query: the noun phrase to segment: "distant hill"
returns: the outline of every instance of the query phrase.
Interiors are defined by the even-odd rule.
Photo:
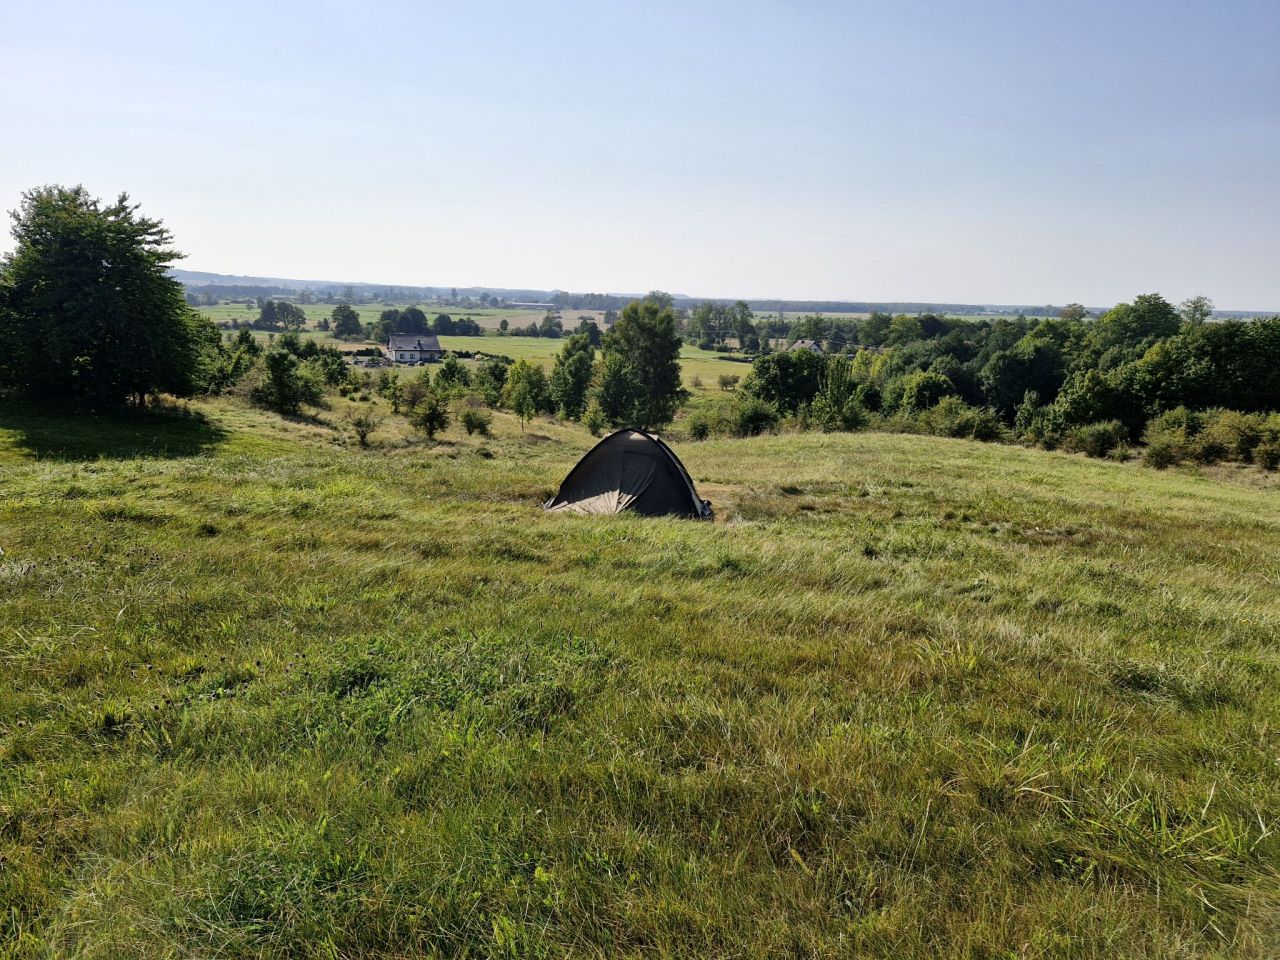
[[[459,297],[477,299],[483,294],[509,301],[548,302],[564,309],[619,309],[628,302],[643,297],[644,293],[574,293],[558,290],[512,288],[433,286],[412,286],[351,281],[310,280],[246,275],[228,275],[210,272],[173,269],[170,274],[191,291],[218,293],[217,288],[233,288],[222,296],[287,296],[304,291],[341,295],[348,288],[363,299],[411,300]],[[748,304],[755,313],[867,313],[876,312],[916,314],[934,313],[958,316],[1003,315],[1054,316],[1061,306],[1042,304],[974,304],[970,303],[749,299]],[[675,306],[688,309],[705,302],[732,303],[735,298],[712,298],[673,294]],[[1225,319],[1271,315],[1274,311],[1216,310],[1214,316]],[[1096,316],[1112,305],[1088,307]]]

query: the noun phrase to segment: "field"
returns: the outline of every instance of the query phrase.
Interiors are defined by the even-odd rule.
[[[507,316],[513,325],[525,325],[541,318],[542,314],[497,309],[456,312],[457,316],[469,315],[495,333],[481,337],[440,336],[441,346],[446,350],[497,354],[538,363],[549,373],[557,355],[563,347],[562,339],[496,336],[497,323],[501,316]],[[681,350],[682,382],[694,394],[719,394],[718,377],[724,375],[744,377],[751,367],[741,359],[687,345]],[[238,305],[222,304],[215,307],[205,307],[200,310],[217,322],[251,319],[258,314]],[[339,341],[311,327],[301,332],[323,344],[347,350],[377,346],[372,343]],[[603,328],[602,314],[589,311],[568,311],[562,316],[569,330],[577,325],[579,315],[592,317]],[[316,322],[332,310],[330,305],[306,305],[309,321]],[[374,321],[384,307],[378,305],[356,307],[364,322]],[[256,330],[255,336],[265,343],[269,334]],[[475,366],[472,361],[463,361],[468,366]]]
[[[555,357],[561,350],[564,342],[558,339],[523,337],[456,337],[444,336],[439,338],[442,347],[447,350],[470,351],[484,351],[539,363],[550,373]],[[725,375],[744,377],[752,367],[743,357],[703,350],[686,344],[680,354],[682,384],[694,393],[719,393],[718,376]]]
[[[1273,957],[1280,953],[1280,508],[1275,485],[1253,472],[1164,471],[1019,448],[913,436],[802,434],[676,446],[717,515],[714,523],[545,515],[538,507],[592,440],[580,427],[497,416],[491,439],[450,431],[435,445],[388,427],[366,451],[330,427],[342,410],[292,421],[226,400],[193,403],[188,414],[88,421],[0,406],[0,957],[42,957]]]

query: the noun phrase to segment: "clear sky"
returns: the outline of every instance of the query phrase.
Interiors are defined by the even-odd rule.
[[[189,269],[315,279],[628,292],[657,288],[690,295],[1104,305],[1154,290],[1175,301],[1203,291],[1225,309],[1280,309],[1280,0],[848,2],[363,2],[152,3],[0,0],[0,205],[13,209],[21,190],[43,182],[82,183],[104,197],[126,190],[174,230]]]

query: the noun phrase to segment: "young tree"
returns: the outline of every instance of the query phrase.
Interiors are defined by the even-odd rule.
[[[649,428],[660,427],[670,422],[687,393],[681,386],[679,355],[682,344],[671,307],[661,305],[651,296],[647,300],[627,304],[618,320],[605,335],[603,345],[604,358],[620,358],[631,371],[631,378],[638,388],[627,416],[632,425]]]
[[[272,349],[263,356],[264,379],[254,392],[253,399],[257,402],[283,413],[297,415],[303,403],[316,404],[323,398],[323,381],[317,372],[300,363],[297,357],[285,350]]]
[[[549,382],[550,399],[560,416],[574,421],[580,418],[586,406],[591,379],[595,352],[591,345],[589,334],[583,333],[571,336],[565,343],[555,362]]]
[[[429,439],[433,439],[436,433],[447,428],[449,420],[448,400],[436,389],[428,389],[422,399],[413,407],[409,416],[409,422],[415,429],[426,434]]]
[[[522,430],[526,421],[548,406],[548,387],[546,377],[541,368],[532,364],[525,360],[518,360],[508,371],[503,395],[504,403],[520,417]]]
[[[473,386],[480,394],[488,405],[495,408],[501,405],[503,392],[507,377],[509,362],[504,359],[493,358],[485,361],[476,368],[473,377]]]
[[[382,424],[382,418],[378,416],[371,410],[363,410],[355,413],[349,413],[344,417],[345,421],[356,435],[360,446],[368,447],[368,437]]]
[[[201,387],[202,358],[218,354],[222,349],[217,327],[187,306],[181,285],[169,277],[166,269],[182,255],[171,247],[172,236],[160,221],[140,216],[125,193],[109,206],[90,196],[83,187],[48,186],[25,192],[13,217],[14,249],[0,260],[0,384],[30,395],[106,404],[130,400],[140,405],[149,394],[163,391],[186,395]]]

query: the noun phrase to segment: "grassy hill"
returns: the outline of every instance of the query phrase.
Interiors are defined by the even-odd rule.
[[[434,446],[389,431],[382,447],[360,451],[320,421],[289,421],[227,401],[194,405],[192,417],[77,420],[0,407],[0,957],[146,957],[673,956],[1269,957],[1280,951],[1280,510],[1275,483],[1254,472],[1166,472],[1017,448],[922,437],[806,434],[677,446],[717,517],[715,523],[544,515],[538,506],[592,441],[580,428],[497,418],[493,439],[450,432]]]

